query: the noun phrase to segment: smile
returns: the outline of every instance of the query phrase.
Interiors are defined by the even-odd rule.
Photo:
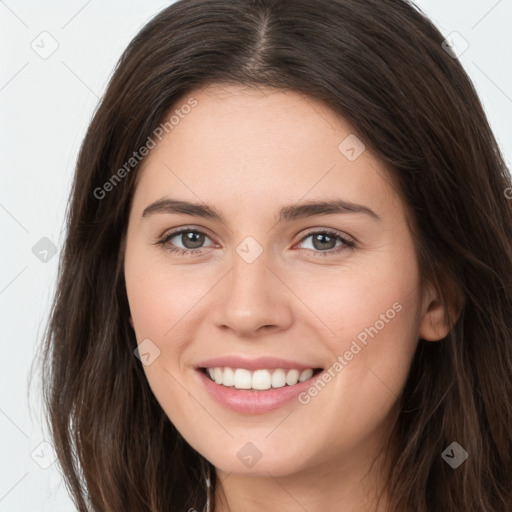
[[[321,369],[308,368],[300,370],[298,369],[262,369],[251,370],[242,368],[218,367],[202,368],[202,371],[213,381],[217,384],[227,387],[242,390],[268,390],[272,388],[279,388],[287,386],[293,386],[309,379],[321,371]]]

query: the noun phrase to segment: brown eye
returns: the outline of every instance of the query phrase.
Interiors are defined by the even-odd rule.
[[[325,256],[335,254],[341,251],[355,247],[355,242],[335,232],[327,231],[321,231],[311,232],[304,237],[302,239],[300,243],[304,246],[306,240],[311,239],[311,242],[305,248],[312,250],[315,255],[320,255]]]
[[[336,238],[330,235],[322,233],[312,235],[312,239],[314,248],[321,250],[328,249],[332,249],[336,246],[336,242],[337,242]]]
[[[183,232],[179,235],[174,236],[180,236],[180,240],[184,247],[188,249],[195,249],[201,247],[204,242],[206,235],[203,233],[192,231],[186,231],[188,232]]]
[[[158,243],[166,248],[169,252],[176,252],[183,254],[199,252],[204,248],[212,246],[214,244],[204,245],[205,241],[210,238],[203,232],[198,230],[188,229],[182,229],[168,234],[161,240]]]

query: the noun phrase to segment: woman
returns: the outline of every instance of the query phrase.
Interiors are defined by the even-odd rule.
[[[501,512],[512,509],[512,333],[512,202],[506,198],[512,182],[472,83],[439,32],[414,4],[399,0],[180,0],[160,13],[143,28],[124,52],[83,142],[77,165],[57,293],[45,345],[45,393],[50,427],[67,484],[80,511],[292,510]]]

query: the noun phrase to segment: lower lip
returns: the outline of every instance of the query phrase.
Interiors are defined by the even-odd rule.
[[[322,373],[320,372],[304,382],[300,382],[295,385],[291,386],[286,385],[282,387],[259,391],[257,390],[241,390],[217,384],[209,378],[198,368],[197,372],[204,386],[217,402],[223,406],[238,413],[253,414],[259,414],[271,411],[279,408],[298,397],[299,394],[307,390]],[[297,398],[296,404],[300,403]]]

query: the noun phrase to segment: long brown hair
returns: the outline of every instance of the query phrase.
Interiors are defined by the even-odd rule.
[[[461,291],[460,316],[447,337],[436,344],[420,341],[400,401],[401,411],[393,433],[399,444],[388,486],[394,511],[504,512],[512,507],[512,203],[505,192],[512,186],[509,174],[474,87],[457,59],[443,48],[444,37],[414,3],[398,0],[180,0],[162,11],[144,27],[123,53],[87,132],[80,151],[67,216],[67,236],[60,260],[58,286],[43,346],[43,390],[48,423],[65,480],[79,511],[140,512],[203,510],[206,500],[203,473],[212,466],[178,433],[151,392],[140,361],[133,354],[138,342],[131,327],[123,273],[124,237],[139,164],[125,170],[121,179],[104,186],[175,107],[195,89],[215,82],[289,89],[322,101],[348,121],[368,148],[388,167],[414,220],[414,235],[422,277],[438,286],[448,307],[452,286]],[[442,452],[455,441],[469,454],[467,460],[455,470],[443,460]]]

